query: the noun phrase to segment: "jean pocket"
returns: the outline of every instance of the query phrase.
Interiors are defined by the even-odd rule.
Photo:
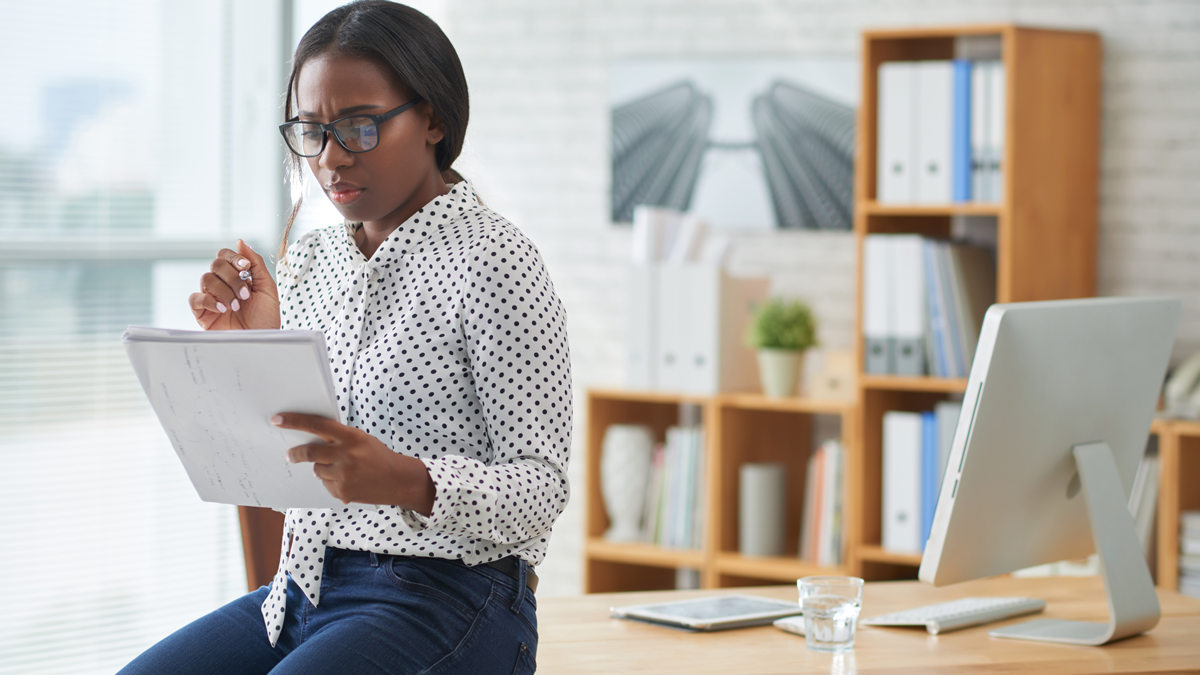
[[[531,675],[535,672],[536,664],[534,652],[525,643],[521,643],[515,663],[512,672],[513,675]]]
[[[454,563],[440,561],[393,558],[383,567],[387,576],[392,583],[404,591],[431,598],[461,613],[472,621],[486,602],[491,588],[485,589],[474,588],[475,584],[466,574],[455,574],[453,569],[442,569]]]

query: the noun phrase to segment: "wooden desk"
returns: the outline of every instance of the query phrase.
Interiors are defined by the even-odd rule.
[[[804,638],[786,633],[771,626],[704,634],[609,618],[608,608],[614,606],[726,593],[734,589],[676,592],[613,593],[539,600],[538,672],[545,675],[588,673],[725,674],[766,675],[821,672],[842,675],[853,673],[1084,673],[1165,672],[1200,673],[1200,601],[1160,589],[1163,617],[1154,631],[1102,647],[1082,647],[988,638],[989,628],[1039,617],[1102,621],[1107,615],[1105,597],[1098,577],[1028,579],[995,578],[937,589],[914,581],[867,583],[864,593],[863,617],[964,597],[996,595],[1017,595],[1044,598],[1048,605],[1044,613],[931,637],[924,629],[860,627],[854,652],[838,656],[807,651]],[[735,589],[751,594],[794,600],[795,586]]]

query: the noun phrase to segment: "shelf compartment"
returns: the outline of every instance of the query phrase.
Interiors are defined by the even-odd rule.
[[[1003,205],[994,203],[977,203],[969,202],[946,204],[895,204],[870,201],[860,205],[860,210],[865,214],[871,216],[942,216],[965,215],[998,216],[1003,213]]]
[[[892,551],[877,545],[861,545],[858,549],[858,559],[868,562],[882,563],[919,567],[922,560],[922,554],[917,554]]]
[[[586,536],[599,540],[610,526],[603,500],[600,481],[600,466],[604,436],[610,424],[644,424],[650,428],[656,442],[664,442],[667,428],[678,424],[681,403],[701,406],[702,418],[707,418],[713,401],[709,397],[652,391],[587,390],[586,444],[589,450],[585,457],[587,506]]]
[[[680,568],[700,569],[705,564],[705,556],[701,550],[691,549],[672,549],[644,543],[622,543],[610,542],[601,538],[591,537],[586,542],[586,554],[591,559],[673,569]]]
[[[859,460],[852,468],[851,482],[860,490],[854,514],[857,536],[854,540],[858,545],[850,559],[861,562],[908,566],[919,565],[920,555],[906,556],[882,549],[882,507],[883,417],[889,411],[901,411],[918,412],[933,409],[937,402],[945,400],[950,393],[946,388],[921,390],[910,388],[872,388],[864,381],[860,413]],[[880,576],[864,568],[862,574],[876,580],[883,578],[898,578],[893,567],[882,571]],[[939,383],[952,382],[931,378],[889,378],[881,378],[885,384],[892,380],[931,380]],[[904,570],[910,578],[914,570],[905,566]]]
[[[1157,571],[1156,582],[1160,587],[1177,591],[1179,576],[1180,540],[1180,524],[1182,511],[1200,510],[1200,423],[1192,420],[1179,420],[1159,419],[1152,426],[1152,432],[1159,436],[1159,465],[1160,477],[1157,526]]]
[[[1170,425],[1173,432],[1181,437],[1194,438],[1200,438],[1200,421],[1184,419],[1178,419],[1163,418],[1155,420],[1152,424],[1152,431],[1158,432],[1157,426],[1164,423]]]
[[[722,407],[749,410],[774,411],[813,414],[846,415],[853,409],[855,404],[853,400],[798,398],[793,397],[775,398],[759,394],[723,394],[718,397],[718,405]]]
[[[599,402],[605,401],[618,404],[633,403],[655,403],[668,405],[689,404],[703,405],[711,401],[712,397],[703,395],[686,393],[654,390],[618,389],[593,388],[588,390],[588,397],[594,401]]]
[[[720,452],[716,462],[710,462],[709,493],[715,498],[717,523],[710,523],[709,534],[718,554],[737,552],[739,544],[739,471],[742,463],[759,462],[776,462],[783,465],[786,473],[786,512],[783,550],[796,551],[799,547],[799,535],[808,461],[812,442],[812,418],[810,414],[799,414],[787,409],[744,408],[731,405],[718,405],[712,427]],[[843,431],[849,426],[843,422]]]
[[[716,560],[716,568],[719,574],[755,579],[785,582],[793,582],[802,577],[820,575],[835,575],[842,576],[848,573],[846,567],[825,567],[797,557],[766,557],[746,556],[735,553],[719,553]]]
[[[705,556],[702,551],[694,550],[669,549],[652,545],[636,543],[613,543],[594,536],[585,541],[585,592],[593,593],[660,590],[670,590],[676,587],[676,570],[681,568],[705,570]]]
[[[965,378],[960,379],[942,378],[923,376],[861,375],[861,384],[864,389],[895,391],[952,393],[965,393],[969,380]]]

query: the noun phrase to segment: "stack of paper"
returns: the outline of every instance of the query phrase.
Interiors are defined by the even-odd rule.
[[[877,172],[876,200],[881,203],[1002,202],[1002,176],[1005,121],[1004,66],[1000,60],[960,61],[885,62],[878,67]]]
[[[668,428],[665,444],[659,444],[653,452],[651,474],[646,493],[641,540],[645,542],[672,548],[702,548],[704,539],[705,513],[704,433],[700,426]]]
[[[284,455],[289,448],[319,439],[307,433],[281,429],[269,424],[270,417],[283,412],[307,413],[340,420],[323,333],[312,331],[257,330],[200,332],[130,327],[122,337],[129,359],[156,414],[202,501],[285,509],[291,507],[332,508],[344,507],[313,474],[311,464],[290,464]]]
[[[843,495],[845,454],[840,442],[832,439],[825,442],[810,456],[807,467],[800,539],[800,557],[821,566],[836,566],[842,564],[843,534]]]
[[[1180,519],[1180,548],[1179,569],[1179,591],[1184,594],[1200,598],[1200,511],[1182,511]]]
[[[908,235],[869,235],[864,242],[863,273],[863,329],[865,344],[865,371],[870,374],[923,375],[952,378],[968,377],[984,314],[995,299],[995,267],[989,249]]]
[[[954,434],[961,411],[961,402],[945,401],[937,404],[935,410],[919,413],[895,411],[886,412],[883,419],[882,546],[895,552],[922,553],[930,533]]]

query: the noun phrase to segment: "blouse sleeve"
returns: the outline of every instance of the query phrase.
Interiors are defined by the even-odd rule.
[[[487,424],[490,465],[459,455],[424,460],[437,491],[432,512],[427,518],[405,509],[410,525],[418,529],[433,527],[505,545],[545,536],[568,502],[569,486],[567,477],[572,425],[571,377],[564,311],[535,247],[520,235],[501,226],[469,256],[465,288],[459,304],[460,319],[466,339],[476,396]]]

